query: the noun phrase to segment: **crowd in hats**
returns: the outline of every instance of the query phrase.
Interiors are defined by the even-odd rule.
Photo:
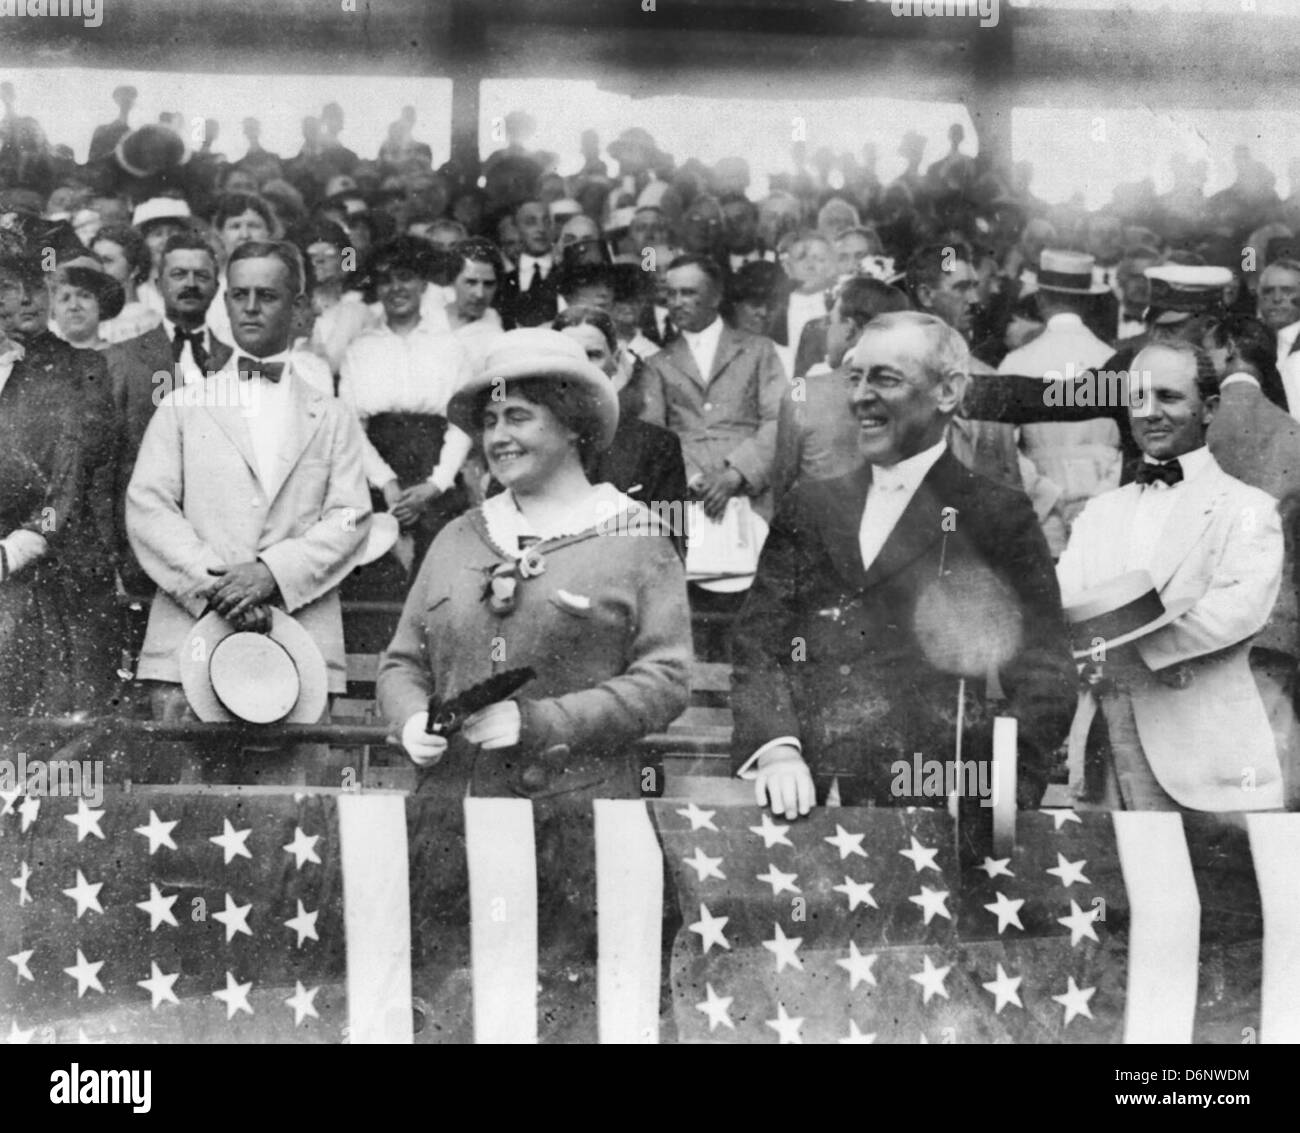
[[[561,176],[559,155],[532,148],[537,123],[524,111],[505,117],[505,144],[476,167],[436,159],[405,106],[373,158],[348,148],[344,108],[333,102],[303,119],[297,154],[266,151],[256,119],[243,122],[246,152],[233,160],[180,129],[180,115],[135,124],[136,89],[122,85],[82,164],[7,95],[0,130],[0,471],[0,662],[8,713],[113,711],[132,677],[151,682],[154,710],[209,719],[318,720],[341,681],[340,595],[408,603],[380,680],[380,697],[416,761],[466,783],[506,783],[475,752],[519,743],[548,752],[526,789],[632,790],[608,745],[667,724],[683,705],[690,607],[736,616],[737,710],[762,705],[762,725],[738,719],[737,762],[774,809],[795,814],[832,790],[876,794],[879,778],[860,761],[912,743],[892,697],[905,677],[937,696],[951,674],[913,634],[937,596],[898,581],[926,539],[913,508],[968,509],[939,561],[970,571],[963,600],[1004,615],[1020,636],[979,671],[987,701],[1020,713],[1043,775],[1066,770],[1081,804],[1226,810],[1282,807],[1300,795],[1294,706],[1300,654],[1293,566],[1300,429],[1300,189],[1281,199],[1271,173],[1239,146],[1235,182],[1207,197],[1203,164],[1177,161],[1172,191],[1122,183],[1101,210],[1039,200],[1028,165],[1001,168],[952,127],[946,152],[926,164],[927,139],[909,129],[899,140],[904,172],[882,181],[874,145],[844,154],[798,142],[759,198],[745,157],[708,163],[665,152],[647,130],[631,125],[606,145],[584,131],[580,172]],[[454,743],[434,743],[418,720],[420,702],[490,677],[495,659],[466,654],[505,626],[545,674],[517,709],[490,712]],[[821,636],[879,584],[895,604],[865,618],[870,664],[826,640],[827,686],[879,710],[869,720],[814,698],[770,650]],[[1170,761],[1200,728],[1237,737],[1236,755]],[[870,757],[840,747],[844,723],[903,729]],[[645,511],[662,538],[592,544],[591,533]],[[193,479],[239,469],[242,519]],[[115,612],[127,596],[152,604],[145,641],[134,640]],[[202,667],[159,658],[193,628],[208,643]],[[972,516],[1003,533],[1000,548],[960,527]],[[1228,695],[1226,732],[1196,713]],[[285,676],[258,690],[241,679],[250,667]],[[954,722],[940,713],[925,722],[928,738]],[[347,512],[347,536],[318,525]]]

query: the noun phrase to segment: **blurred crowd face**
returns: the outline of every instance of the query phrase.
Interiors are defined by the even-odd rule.
[[[601,226],[585,215],[576,215],[566,221],[559,233],[556,249],[562,256],[568,249],[577,246],[577,250],[571,253],[568,262],[585,263],[602,263],[605,259]]]
[[[425,287],[425,280],[420,274],[406,267],[396,267],[382,270],[376,276],[376,292],[388,322],[402,324],[419,318],[420,303]]]
[[[1124,307],[1130,311],[1142,311],[1148,306],[1150,297],[1150,282],[1144,274],[1147,269],[1156,265],[1158,261],[1148,257],[1129,257],[1122,261],[1116,274]]]
[[[584,350],[589,361],[608,376],[612,376],[617,368],[617,361],[604,335],[597,327],[585,324],[563,328],[562,333],[574,339]]]
[[[607,313],[612,313],[614,302],[614,291],[612,286],[604,283],[591,283],[574,289],[571,296],[567,301],[574,306],[590,307]]]
[[[662,215],[658,209],[638,209],[634,214],[629,225],[629,237],[633,250],[638,253],[642,249],[663,243],[666,239],[666,228]]]
[[[869,239],[865,234],[849,232],[839,237],[835,244],[835,262],[837,274],[842,275],[856,274],[862,259],[870,255],[879,254],[880,250],[876,242]]]
[[[63,337],[72,344],[93,342],[98,336],[100,313],[98,298],[93,292],[69,283],[65,282],[56,285],[53,291],[51,307],[53,318]]]
[[[497,233],[498,238],[497,243],[500,250],[510,263],[516,263],[523,249],[522,235],[518,226],[512,218],[506,217],[499,223]]]
[[[186,325],[196,325],[202,322],[217,290],[218,282],[215,262],[211,254],[201,250],[175,249],[165,257],[158,280],[158,287],[164,302],[166,315],[170,320]]]
[[[771,305],[767,300],[755,297],[749,297],[734,302],[732,320],[738,330],[751,334],[767,335],[771,314]]]
[[[152,223],[143,233],[144,239],[150,252],[154,273],[158,274],[163,249],[170,238],[185,231],[185,226],[177,221],[167,220]]]
[[[1116,262],[1122,253],[1123,245],[1123,231],[1121,223],[1117,218],[1109,216],[1093,217],[1088,225],[1087,249],[1100,264],[1108,265]]]
[[[105,271],[126,288],[131,288],[131,267],[124,250],[118,243],[107,240],[93,242],[92,250],[100,259]]]
[[[220,229],[219,235],[227,257],[240,246],[251,241],[265,241],[270,239],[270,230],[262,216],[251,208],[238,215],[228,218]]]
[[[707,197],[697,197],[683,215],[681,222],[681,244],[684,251],[694,254],[711,255],[723,230],[723,219],[722,210],[715,199]]]
[[[23,279],[19,275],[5,271],[0,273],[0,339],[13,338],[21,341],[29,339],[47,329],[49,300],[47,288],[42,279]]]
[[[536,258],[544,256],[551,252],[553,243],[553,228],[549,212],[545,204],[538,202],[529,202],[524,204],[517,210],[515,219],[519,232],[523,252]]]
[[[468,322],[476,321],[482,318],[495,297],[497,286],[496,270],[491,264],[468,260],[454,281],[456,310],[460,318]]]
[[[789,274],[799,285],[801,291],[807,294],[822,290],[831,285],[837,277],[837,261],[828,242],[820,238],[810,238],[795,244],[789,262]]]
[[[857,338],[859,329],[854,321],[844,315],[842,300],[838,298],[832,307],[828,318],[826,338],[826,363],[833,369],[837,369],[843,364],[846,354]]]
[[[709,326],[717,316],[720,298],[717,290],[707,274],[694,264],[668,270],[666,281],[666,300],[669,313],[675,325],[685,331],[698,332]]]
[[[725,235],[728,250],[732,253],[740,255],[748,254],[756,247],[758,239],[758,226],[756,209],[742,201],[730,201],[723,208]]]
[[[345,274],[342,267],[342,251],[337,245],[324,241],[317,241],[307,247],[306,251],[318,286],[331,284],[341,281]]]
[[[295,318],[299,305],[291,291],[289,268],[278,259],[269,256],[241,260],[232,265],[228,273],[226,303],[232,331],[239,348],[250,355],[263,358],[285,350],[290,344]]]
[[[926,305],[928,310],[965,336],[969,335],[979,288],[978,276],[971,264],[964,260],[956,260],[951,270],[942,272],[936,285],[926,288]]]
[[[1261,274],[1258,290],[1258,317],[1275,333],[1285,327],[1300,320],[1300,273],[1278,265],[1268,266]]]

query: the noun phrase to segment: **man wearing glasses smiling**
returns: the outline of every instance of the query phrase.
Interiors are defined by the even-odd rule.
[[[994,714],[1019,720],[1019,804],[1036,807],[1045,786],[1049,757],[1066,735],[1075,701],[1074,674],[1053,566],[1028,498],[969,471],[950,452],[946,436],[969,377],[969,352],[959,333],[932,315],[893,311],[871,321],[847,358],[862,467],[841,478],[800,483],[781,502],[733,636],[734,761],[740,776],[754,780],[758,803],[792,820],[835,794],[846,805],[944,805],[945,799],[897,793],[890,768],[899,759],[952,757],[956,735],[959,678],[965,677],[963,756],[974,763],[990,759]]]

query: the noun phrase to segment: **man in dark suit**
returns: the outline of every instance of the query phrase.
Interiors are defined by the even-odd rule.
[[[670,263],[667,277],[669,313],[680,334],[662,350],[645,360],[640,383],[645,399],[644,420],[674,430],[681,440],[689,487],[711,519],[721,517],[731,496],[747,495],[759,511],[770,511],[770,478],[775,452],[777,418],[787,379],[770,340],[730,329],[717,314],[722,296],[722,274],[716,263],[702,256],[684,255]]]
[[[826,798],[834,782],[844,804],[943,805],[917,783],[900,790],[895,763],[954,758],[960,678],[965,678],[963,759],[980,763],[990,759],[995,714],[1019,720],[1019,803],[1035,807],[1045,788],[1048,758],[1066,735],[1075,703],[1075,676],[1053,568],[1032,507],[1024,496],[971,473],[948,452],[944,438],[969,376],[969,353],[960,335],[934,316],[900,311],[879,316],[864,332],[848,359],[864,467],[840,479],[802,483],[785,498],[770,533],[733,639],[734,762],[741,775],[755,778],[758,802],[792,819]]]
[[[513,216],[523,244],[517,267],[504,276],[498,302],[505,329],[549,324],[557,314],[560,276],[553,247],[554,228],[547,205],[537,200],[528,200],[519,205]]]

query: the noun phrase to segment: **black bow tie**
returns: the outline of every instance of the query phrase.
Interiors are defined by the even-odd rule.
[[[1164,482],[1167,486],[1172,486],[1182,481],[1185,477],[1179,460],[1175,459],[1164,463],[1152,463],[1144,461],[1139,465],[1134,480],[1140,485],[1146,486],[1158,482]]]
[[[241,379],[249,379],[257,374],[273,383],[280,382],[286,363],[265,361],[248,356],[240,355],[237,364],[237,369]]]
[[[183,327],[177,326],[174,332],[172,348],[174,362],[179,362],[186,342],[190,343],[193,360],[200,370],[207,370],[208,355],[204,342],[204,332],[202,328],[188,333]]]

